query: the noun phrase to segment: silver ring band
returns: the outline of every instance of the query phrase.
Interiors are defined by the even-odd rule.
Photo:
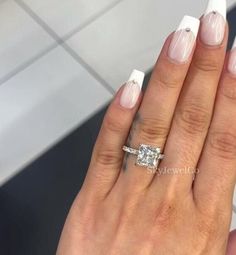
[[[124,151],[131,154],[136,155],[140,154],[139,153],[139,150],[134,149],[126,146],[123,146],[123,151]]]

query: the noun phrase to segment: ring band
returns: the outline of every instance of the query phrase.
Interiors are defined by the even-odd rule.
[[[161,154],[161,149],[158,147],[154,147],[149,145],[141,144],[139,147],[139,149],[135,149],[127,146],[123,146],[123,151],[124,151],[130,154],[137,156],[136,165],[144,167],[146,167],[149,169],[157,169],[158,167],[159,161],[163,159],[164,158],[164,154]]]

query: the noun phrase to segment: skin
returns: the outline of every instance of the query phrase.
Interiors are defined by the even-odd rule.
[[[236,254],[236,236],[234,232],[229,236],[229,232],[232,209],[232,200],[236,177],[236,79],[227,70],[228,57],[226,51],[228,33],[226,28],[225,38],[222,44],[215,47],[206,46],[198,39],[195,48],[189,61],[183,64],[176,63],[169,59],[167,52],[173,34],[168,37],[155,66],[148,88],[133,109],[124,109],[119,103],[123,87],[118,92],[108,110],[95,146],[85,182],[73,204],[65,224],[56,255],[122,255],[167,255],[198,255],[202,254],[209,255]],[[135,165],[135,157],[122,153],[122,146],[126,144],[136,149],[140,143],[148,144],[164,148],[165,159],[160,164],[160,169],[169,169],[173,168],[182,169],[186,167],[197,171],[191,171],[186,174],[156,174]]]

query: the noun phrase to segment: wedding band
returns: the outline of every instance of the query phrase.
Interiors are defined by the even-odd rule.
[[[149,169],[157,169],[158,165],[160,160],[164,158],[164,154],[161,154],[161,149],[158,147],[154,147],[149,145],[141,144],[139,147],[139,149],[134,149],[127,146],[123,146],[123,151],[124,151],[130,154],[137,156],[136,165],[144,167],[146,167]]]

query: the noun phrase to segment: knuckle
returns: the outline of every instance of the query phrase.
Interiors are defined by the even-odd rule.
[[[193,65],[194,63],[195,68],[202,72],[210,72],[212,73],[217,72],[219,71],[219,67],[218,63],[215,59],[211,58],[201,57],[203,58],[198,58],[194,60]]]
[[[104,126],[105,130],[107,130],[111,132],[118,133],[122,132],[124,128],[124,126],[121,120],[122,119],[116,118],[116,116],[112,114],[107,114],[107,115],[104,122]]]
[[[210,121],[210,115],[208,111],[202,107],[194,104],[192,104],[184,107],[178,111],[177,115],[176,120],[178,124],[185,132],[189,134],[193,134],[200,133],[207,129]]]
[[[97,150],[95,154],[95,161],[98,166],[115,166],[119,166],[121,164],[122,158],[119,152],[108,148],[107,149]]]
[[[214,155],[224,159],[231,159],[235,158],[236,148],[236,135],[230,132],[221,132],[215,131],[210,134],[210,139],[209,137],[210,142],[210,146],[211,150]]]
[[[162,72],[152,78],[152,83],[164,88],[177,88],[179,87],[181,83],[179,78],[172,75],[168,75],[165,71]]]
[[[172,223],[176,216],[177,212],[176,202],[174,197],[172,196],[170,197],[166,197],[162,202],[158,208],[157,210],[157,214],[156,221],[157,225],[164,229],[168,229],[169,227]]]
[[[150,141],[158,139],[162,139],[164,140],[167,138],[169,130],[168,125],[165,125],[163,121],[159,121],[158,119],[144,118],[140,124],[139,129],[139,138],[140,136],[142,140],[146,141]]]

